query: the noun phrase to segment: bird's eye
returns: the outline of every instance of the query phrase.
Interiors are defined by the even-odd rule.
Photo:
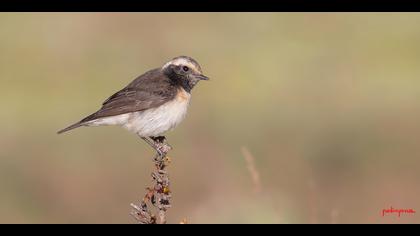
[[[185,72],[189,71],[189,67],[185,66],[182,67],[182,68],[184,72]]]

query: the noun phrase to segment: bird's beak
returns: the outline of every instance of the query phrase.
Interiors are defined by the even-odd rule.
[[[201,74],[199,75],[195,75],[195,79],[196,78],[200,80],[208,80],[210,79],[206,76]]]

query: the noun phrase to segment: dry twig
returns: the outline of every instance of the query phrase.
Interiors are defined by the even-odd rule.
[[[170,150],[170,146],[162,142],[164,152],[156,154],[154,158],[154,162],[156,169],[151,175],[153,180],[154,186],[146,188],[146,193],[139,205],[131,203],[132,210],[130,214],[138,223],[145,224],[166,224],[166,212],[171,206],[170,201],[171,197],[170,190],[169,186],[170,186],[169,176],[165,169],[170,161],[166,154]],[[157,208],[157,215],[151,212],[148,207],[149,202]]]
[[[255,163],[255,159],[248,149],[244,146],[240,148],[243,156],[244,156],[247,166],[247,167],[252,179],[254,187],[254,192],[256,193],[260,193],[262,189],[261,186],[260,174],[259,173],[256,167]]]

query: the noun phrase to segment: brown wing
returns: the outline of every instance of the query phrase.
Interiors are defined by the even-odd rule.
[[[145,73],[134,80],[131,83],[121,90],[117,92],[104,101],[100,110],[86,117],[80,121],[58,132],[59,134],[81,126],[88,122],[99,118],[113,116],[133,112],[140,111],[159,106],[173,99],[176,95],[176,88],[168,77],[162,73],[160,69],[155,69]]]
[[[140,111],[159,106],[175,97],[176,93],[176,88],[171,83],[170,79],[165,76],[159,69],[155,69],[144,74],[136,79],[123,89],[119,91],[104,101],[100,110],[83,120],[83,122],[103,117],[113,116],[126,113]]]

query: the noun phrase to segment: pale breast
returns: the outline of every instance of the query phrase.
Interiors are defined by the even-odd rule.
[[[189,104],[191,95],[183,89],[181,88],[174,99],[161,105],[161,106],[143,111],[131,113],[129,118],[125,124],[123,124],[123,127],[142,136],[156,136],[160,135],[165,132],[174,128],[185,118]]]

